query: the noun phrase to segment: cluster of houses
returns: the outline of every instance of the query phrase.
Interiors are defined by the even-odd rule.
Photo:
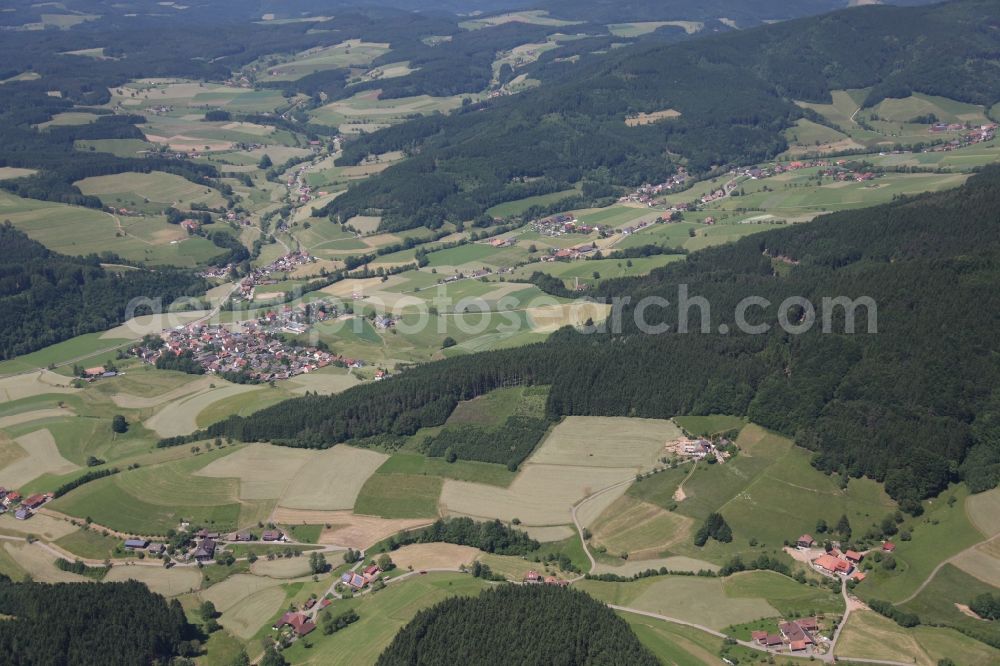
[[[376,580],[382,572],[376,564],[372,563],[360,572],[352,571],[345,572],[341,577],[341,582],[357,592]]]
[[[764,647],[771,650],[780,650],[787,649],[792,652],[800,652],[805,651],[816,645],[816,641],[813,635],[819,628],[816,618],[812,617],[779,623],[778,632],[774,633],[762,630],[752,631],[751,640]]]
[[[164,344],[159,350],[141,346],[133,350],[143,361],[153,364],[164,354],[181,355],[189,352],[194,359],[206,372],[215,374],[236,373],[261,382],[282,380],[332,365],[344,367],[362,367],[363,362],[311,347],[295,347],[287,344],[256,321],[244,323],[237,331],[224,326],[193,324],[162,333]]]
[[[569,582],[552,575],[545,576],[534,570],[529,570],[522,581],[527,584],[540,584],[562,586],[567,586]]]
[[[812,560],[813,568],[824,575],[844,577],[859,582],[865,579],[865,574],[857,568],[865,556],[864,553],[849,549],[842,551],[837,547],[830,549]],[[797,538],[796,545],[799,549],[806,550],[815,547],[816,543],[812,536],[807,533]],[[889,553],[896,547],[892,544],[887,542]]]
[[[336,305],[327,301],[321,300],[299,305],[293,307],[288,305],[268,311],[254,322],[249,322],[246,326],[259,328],[268,333],[275,334],[283,332],[300,335],[308,331],[314,323],[326,321],[335,317],[339,314]]]
[[[600,231],[608,227],[594,226],[582,224],[572,214],[566,213],[561,213],[548,217],[533,221],[530,225],[531,229],[544,236],[555,237],[570,233],[589,234],[595,231]]]
[[[871,171],[855,169],[840,166],[841,162],[838,162],[838,166],[826,168],[819,171],[820,176],[831,178],[839,182],[865,182],[873,180],[881,175]]]
[[[628,202],[639,203],[652,207],[656,205],[655,197],[667,193],[683,190],[686,186],[689,179],[688,173],[682,167],[679,171],[668,179],[668,180],[658,184],[644,184],[631,193],[619,198],[619,203],[624,203]]]
[[[995,138],[998,125],[994,124],[985,124],[961,136],[953,139],[943,144],[927,148],[922,152],[947,152],[979,143],[990,141]],[[956,131],[949,128],[954,126],[948,124],[947,129],[937,130],[937,133],[952,131]],[[936,125],[931,128],[931,132],[935,132]],[[959,126],[959,130],[964,129],[964,126]]]
[[[724,449],[731,444],[730,440],[724,438],[714,442],[704,438],[692,439],[682,437],[667,443],[666,448],[668,452],[691,459],[700,460],[712,457],[720,463],[725,462],[731,455]]]
[[[595,244],[588,244],[572,248],[562,248],[541,256],[540,261],[544,262],[569,261],[580,259],[596,252],[597,248]]]
[[[142,538],[131,538],[125,540],[123,545],[125,550],[132,552],[143,551],[154,556],[160,556],[165,552],[166,548],[165,544],[157,542],[151,542]]]
[[[298,267],[316,261],[316,258],[303,250],[286,254],[263,267],[255,268],[241,280],[238,286],[238,297],[248,301],[253,300],[256,286],[273,284],[278,282],[270,277],[274,273],[288,273],[293,271]],[[227,275],[232,267],[227,267],[222,272],[223,276]],[[203,273],[204,277],[216,277],[207,273]]]
[[[54,497],[53,493],[38,493],[22,498],[19,492],[0,487],[0,514],[12,511],[15,518],[19,520],[25,520],[30,519],[39,508]]]

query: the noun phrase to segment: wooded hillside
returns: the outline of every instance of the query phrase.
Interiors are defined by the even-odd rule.
[[[872,88],[865,105],[875,104],[886,96],[905,97],[916,91],[989,106],[1000,99],[1000,69],[994,57],[1000,47],[1000,5],[984,0],[962,0],[925,7],[870,6],[656,47],[638,46],[617,50],[612,54],[546,64],[542,88],[472,106],[449,117],[427,117],[371,134],[349,145],[339,163],[355,165],[369,155],[404,149],[413,157],[354,187],[331,203],[324,211],[343,221],[359,213],[381,212],[386,231],[471,220],[499,202],[565,189],[573,183],[626,186],[662,181],[681,164],[696,173],[732,163],[751,164],[767,159],[788,148],[781,132],[808,113],[793,101],[828,102],[831,89]],[[628,114],[675,109],[681,116],[666,121],[634,127],[624,125]]]
[[[912,198],[873,208],[828,215],[810,223],[755,235],[732,245],[699,252],[643,278],[607,282],[594,296],[631,295],[633,307],[644,296],[657,295],[676,303],[679,284],[710,302],[709,333],[648,335],[637,332],[632,309],[623,311],[623,332],[583,334],[565,328],[543,344],[453,358],[413,368],[387,381],[361,386],[332,397],[308,396],[214,425],[210,434],[315,447],[382,433],[411,434],[421,427],[442,425],[456,403],[499,387],[520,384],[549,384],[548,415],[622,415],[665,418],[678,414],[734,413],[796,438],[797,443],[814,451],[817,467],[885,481],[888,492],[913,510],[916,500],[938,493],[949,481],[964,478],[978,491],[1000,481],[1000,364],[995,353],[1000,274],[1000,168],[991,168],[956,190]],[[834,309],[832,334],[822,334],[820,322],[804,335],[787,335],[777,325],[777,306],[788,296],[803,296],[820,308],[823,297],[872,297],[877,304],[877,334],[866,334],[866,311],[858,310],[857,334],[844,335],[844,310]],[[752,294],[770,300],[770,307],[749,310],[749,323],[770,323],[772,329],[761,335],[742,334],[733,326],[736,303]],[[677,324],[677,308],[646,310],[647,322]],[[715,332],[723,322],[732,329],[726,336]],[[796,324],[801,313],[793,309],[789,317]]]

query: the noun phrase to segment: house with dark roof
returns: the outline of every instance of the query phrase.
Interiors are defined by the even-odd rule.
[[[297,612],[286,612],[272,628],[279,630],[286,626],[291,627],[293,632],[299,637],[305,636],[314,630],[317,626],[311,622],[305,614]]]
[[[261,537],[263,541],[280,541],[283,537],[283,533],[279,530],[267,530],[262,533],[262,537]]]
[[[796,543],[798,548],[811,548],[815,543],[815,541],[811,535],[807,534],[803,534],[803,535],[799,537]]]
[[[209,538],[204,538],[199,544],[194,553],[194,558],[199,561],[211,560],[214,556],[217,545],[213,539]]]
[[[146,549],[149,544],[148,540],[142,539],[134,538],[125,540],[124,545],[125,550],[139,550]]]

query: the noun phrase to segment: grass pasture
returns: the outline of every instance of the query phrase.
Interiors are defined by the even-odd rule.
[[[626,606],[699,624],[720,630],[728,626],[781,615],[763,598],[731,597],[726,594],[722,580],[715,578],[684,576],[659,576],[628,583],[608,583],[590,580],[578,583],[579,588],[606,603]]]
[[[555,427],[531,457],[530,462],[536,464],[559,465],[578,465],[611,468],[629,468],[637,471],[652,467],[663,453],[665,444],[679,436],[681,431],[669,420],[616,417],[599,417],[569,416]]]
[[[376,474],[426,475],[503,487],[509,486],[516,474],[510,471],[503,465],[475,461],[457,460],[453,463],[448,463],[441,458],[429,458],[421,454],[401,452],[393,455],[378,468]]]
[[[153,592],[169,598],[196,590],[200,587],[202,580],[201,572],[195,567],[175,567],[168,569],[161,566],[137,566],[119,565],[114,567],[105,575],[104,582],[120,582],[128,580],[133,580],[143,583]]]
[[[442,493],[442,479],[438,477],[408,474],[374,474],[366,481],[357,498],[354,509],[356,513],[393,519],[398,518],[435,518],[438,514],[438,503]]]
[[[154,171],[149,173],[126,173],[109,176],[99,176],[87,178],[74,183],[85,194],[100,197],[105,204],[137,210],[157,211],[168,205],[184,209],[189,207],[191,203],[201,203],[213,208],[225,206],[225,200],[219,192],[203,185],[198,185],[179,176],[163,172]]]
[[[706,416],[680,416],[673,419],[675,423],[689,432],[697,436],[709,436],[733,430],[740,430],[746,423],[741,417],[714,414]]]
[[[872,611],[863,610],[851,613],[837,646],[836,656],[842,659],[858,658],[890,660],[898,662],[912,663],[922,666],[933,666],[946,657],[956,664],[980,666],[997,663],[1000,658],[1000,651],[949,629],[922,626],[911,629],[905,629]]]
[[[688,517],[667,511],[655,505],[637,500],[624,494],[612,504],[594,521],[588,526],[593,535],[591,543],[596,546],[604,546],[610,555],[628,554],[629,561],[648,559],[666,556],[671,546],[676,542],[690,538],[694,521]]]
[[[918,614],[923,624],[955,627],[973,636],[978,636],[995,642],[1000,641],[1000,626],[995,622],[986,621],[967,615],[958,605],[967,606],[976,596],[986,593],[996,594],[1000,591],[998,587],[967,573],[954,564],[946,564],[938,572],[925,588],[914,599],[903,604],[903,609]]]
[[[240,522],[241,509],[246,505],[254,514],[253,523],[258,509],[253,503],[240,505],[237,479],[221,479],[208,485],[194,473],[215,459],[233,452],[231,447],[121,473],[83,485],[51,503],[53,509],[78,518],[90,518],[99,525],[139,535],[158,535],[176,528],[182,519],[221,530],[235,529]]]
[[[294,556],[290,558],[278,557],[272,560],[264,559],[259,559],[250,567],[253,574],[272,578],[287,579],[300,577],[309,574],[310,570],[308,558],[300,556]]]
[[[430,573],[425,576],[415,576],[397,584],[393,584],[376,594],[366,594],[352,599],[335,601],[326,612],[337,615],[353,608],[361,618],[348,629],[325,637],[318,631],[310,639],[311,647],[306,648],[302,641],[298,641],[282,653],[293,664],[311,664],[326,666],[366,664],[374,663],[402,626],[408,622],[421,610],[452,596],[478,594],[488,584],[467,574],[449,573]]]
[[[47,474],[60,475],[70,473],[80,468],[62,456],[50,431],[46,429],[40,429],[21,436],[14,440],[0,445],[0,453],[7,463],[0,471],[0,485],[9,488],[19,488],[42,475]]]
[[[752,571],[739,573],[724,579],[723,584],[726,595],[733,598],[757,598],[764,599],[781,613],[783,617],[808,616],[819,614],[841,614],[845,610],[841,596],[824,588],[801,584],[786,576],[770,571]]]
[[[56,567],[54,563],[56,559],[37,545],[7,542],[2,544],[3,549],[8,557],[35,582],[56,583],[89,582],[91,579],[84,576],[64,571]]]
[[[162,437],[166,437],[190,434],[198,429],[198,416],[203,410],[208,409],[217,402],[236,396],[263,390],[260,385],[232,384],[218,377],[215,381],[215,388],[210,387],[183,399],[170,402],[150,418],[145,421],[144,425]]]

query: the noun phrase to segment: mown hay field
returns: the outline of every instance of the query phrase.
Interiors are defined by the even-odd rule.
[[[554,429],[529,459],[532,464],[570,465],[612,468],[629,468],[637,471],[652,467],[664,453],[666,443],[680,436],[680,429],[672,422],[668,420],[610,417],[571,416],[566,418]]]
[[[0,471],[0,484],[7,488],[19,488],[42,475],[47,474],[59,475],[70,473],[80,468],[62,456],[49,429],[40,429],[21,436],[14,440],[0,444],[0,454],[8,462]]]
[[[200,587],[202,580],[201,572],[195,567],[175,567],[168,569],[161,566],[151,566],[141,565],[126,566],[115,566],[105,575],[104,582],[119,582],[129,580],[133,580],[143,583],[153,592],[169,597],[176,596],[196,590]]]
[[[762,598],[731,597],[726,594],[721,579],[715,578],[684,576],[665,576],[645,579],[630,583],[606,583],[595,581],[584,581],[579,584],[581,589],[606,602],[630,607],[684,620],[719,630],[728,626],[781,615],[778,611]]]

